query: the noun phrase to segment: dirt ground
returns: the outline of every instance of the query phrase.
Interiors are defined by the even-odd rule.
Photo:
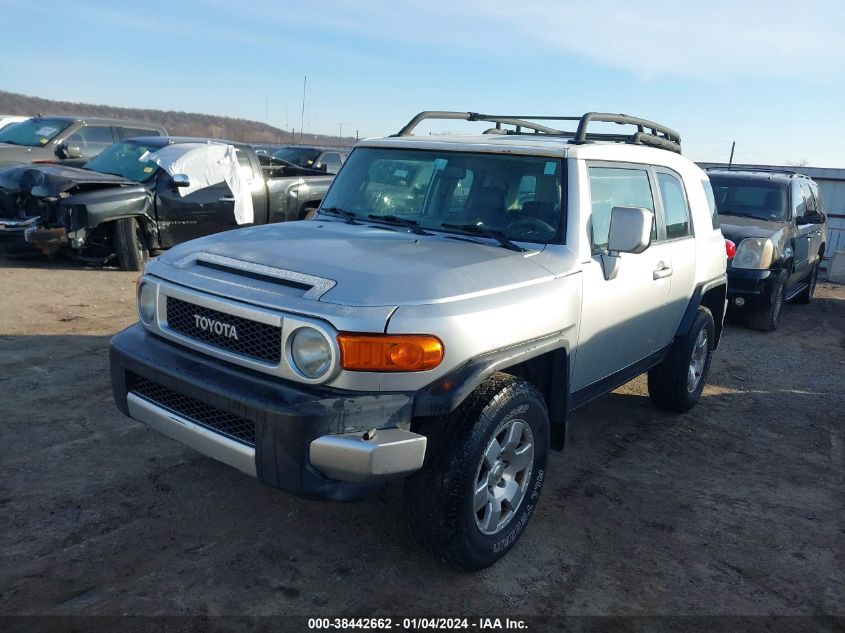
[[[307,502],[266,487],[231,468],[204,457],[121,415],[112,403],[109,381],[107,347],[110,335],[134,321],[134,273],[89,268],[66,261],[20,263],[0,261],[0,614],[147,614],[260,615],[277,614],[371,616],[382,614],[474,615],[645,614],[845,616],[845,466],[845,287],[822,283],[811,306],[787,305],[778,332],[766,335],[729,324],[714,358],[709,384],[699,405],[686,415],[665,414],[649,405],[643,376],[588,406],[572,418],[567,450],[552,455],[540,505],[518,546],[494,567],[472,576],[433,562],[413,544],[406,528],[400,485],[360,505]]]

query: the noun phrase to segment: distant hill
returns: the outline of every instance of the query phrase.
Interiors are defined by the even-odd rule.
[[[0,91],[0,113],[12,115],[82,115],[115,118],[125,118],[162,124],[171,135],[210,137],[252,143],[296,143],[299,139],[299,133],[280,129],[264,123],[243,119],[188,112],[127,108],[52,100]],[[355,143],[355,138],[311,134],[305,133],[302,141],[309,144],[351,146]]]

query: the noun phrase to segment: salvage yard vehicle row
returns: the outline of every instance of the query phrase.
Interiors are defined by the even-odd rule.
[[[52,254],[60,250],[81,258],[100,262],[107,261],[115,252],[122,269],[141,270],[151,251],[163,249],[194,238],[238,227],[301,219],[319,204],[333,177],[319,171],[290,166],[262,167],[251,146],[212,139],[158,136],[129,139],[113,145],[82,168],[53,165],[20,166],[0,171],[0,242],[8,254],[17,255],[33,252]]]

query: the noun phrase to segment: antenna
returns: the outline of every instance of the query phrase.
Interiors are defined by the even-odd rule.
[[[303,93],[301,115],[301,123],[299,141],[299,162],[301,165],[302,159],[302,143],[304,123],[305,105],[306,98],[307,78],[305,74],[303,84]]]
[[[735,139],[732,143],[728,167],[728,170],[731,170],[734,155],[735,145]]]

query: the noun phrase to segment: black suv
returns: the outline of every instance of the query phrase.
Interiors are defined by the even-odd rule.
[[[709,170],[708,174],[712,185],[723,234],[734,246],[735,252],[728,262],[728,295],[733,315],[744,315],[750,326],[765,331],[771,331],[777,328],[783,302],[793,299],[806,304],[812,300],[826,243],[825,214],[818,184],[810,178],[795,172],[772,170]]]

